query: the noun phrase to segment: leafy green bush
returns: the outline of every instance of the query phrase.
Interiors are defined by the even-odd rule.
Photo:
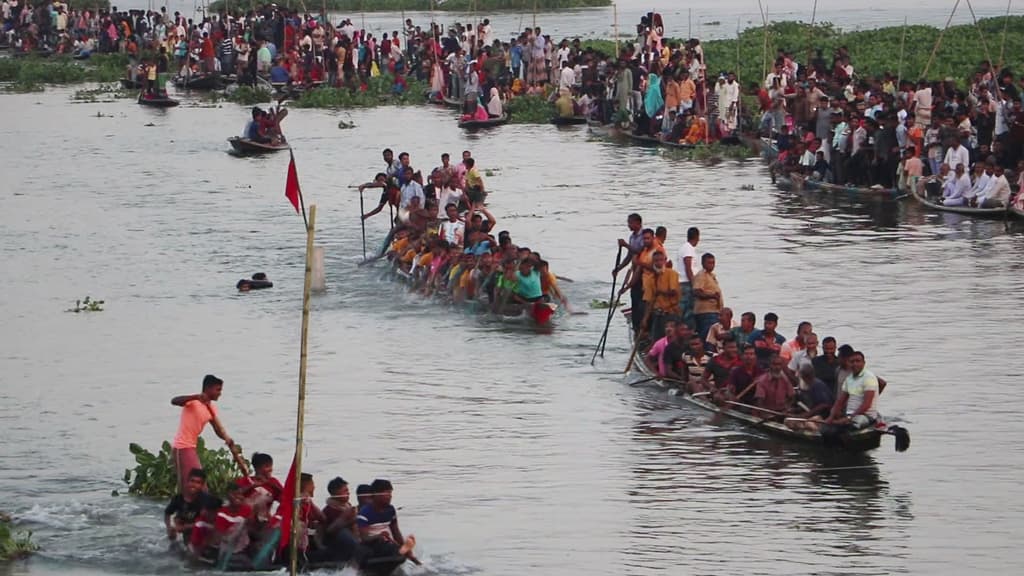
[[[322,87],[310,90],[304,93],[292,104],[299,108],[329,108],[333,109],[371,107],[390,104],[404,105],[409,104],[424,104],[424,95],[429,89],[428,84],[412,79],[407,79],[407,85],[401,94],[393,93],[394,77],[390,75],[382,75],[377,77],[370,78],[365,91],[342,88],[330,88]]]
[[[10,82],[16,85],[27,86],[39,86],[47,84],[68,84],[93,81],[98,82],[110,82],[118,80],[123,77],[128,61],[126,56],[118,54],[96,55],[85,61],[76,61],[66,56],[11,58],[0,59],[0,82]]]
[[[164,441],[158,454],[154,454],[134,443],[129,444],[129,451],[134,455],[136,462],[135,468],[125,470],[123,479],[130,494],[159,499],[168,498],[177,493],[177,477],[170,443]],[[200,437],[197,446],[198,457],[206,474],[207,488],[213,494],[224,494],[228,485],[243,474],[229,451],[225,448],[210,450],[205,447],[204,439]]]
[[[511,115],[511,123],[548,123],[555,114],[555,110],[553,104],[548,102],[546,98],[538,95],[526,95],[514,97],[505,103],[505,108]]]
[[[251,106],[269,102],[271,98],[271,94],[268,90],[261,88],[254,88],[250,86],[238,86],[235,90],[231,91],[226,94],[226,100],[246,106]]]
[[[12,527],[10,519],[0,512],[0,561],[8,561],[26,557],[38,550],[38,546],[31,542],[32,532],[15,532]]]

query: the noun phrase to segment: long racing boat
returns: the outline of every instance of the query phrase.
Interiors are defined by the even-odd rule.
[[[646,350],[638,352],[634,367],[670,395],[679,398],[689,404],[710,413],[719,415],[767,436],[805,445],[818,447],[826,451],[859,453],[879,448],[883,436],[892,435],[896,437],[896,451],[905,451],[909,446],[910,441],[908,432],[900,426],[889,426],[880,420],[874,427],[842,433],[836,436],[823,436],[819,431],[797,430],[793,429],[780,422],[768,420],[734,408],[727,408],[714,403],[704,395],[693,395],[677,387],[674,383],[658,377],[643,359]],[[628,311],[623,311],[624,315],[629,319]],[[630,323],[630,335],[634,336]]]

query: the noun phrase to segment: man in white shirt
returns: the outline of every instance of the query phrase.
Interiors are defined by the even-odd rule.
[[[399,210],[408,209],[411,198],[415,196],[419,198],[421,206],[425,204],[425,195],[421,184],[413,179],[413,169],[410,167],[405,167],[403,173],[403,177],[406,183],[401,186],[401,192]]]
[[[563,61],[561,71],[559,77],[559,91],[563,89],[570,92],[575,80],[575,75],[568,61]]]
[[[839,425],[849,425],[857,429],[864,428],[878,420],[878,396],[880,392],[880,387],[878,379],[873,373],[865,369],[865,359],[863,353],[854,351],[849,360],[850,373],[841,384],[841,391],[831,412],[825,423]]]
[[[952,138],[952,144],[945,154],[943,163],[947,165],[952,169],[956,167],[957,164],[962,164],[966,166],[970,165],[969,151],[961,145],[960,139],[957,135]]]
[[[993,174],[985,190],[977,195],[975,199],[976,206],[980,208],[1005,208],[1008,204],[1011,192],[1009,182],[1005,176],[1003,166],[997,166],[992,167]]]
[[[805,336],[803,343],[804,347],[792,353],[790,361],[788,365],[788,369],[795,373],[799,373],[801,365],[813,365],[813,360],[818,354],[818,344],[819,342],[817,334],[811,332]]]
[[[457,205],[454,203],[448,203],[445,207],[446,214],[448,219],[440,224],[438,233],[438,237],[448,242],[450,246],[462,247],[464,242],[465,226],[465,222],[459,219]]]
[[[975,165],[976,174],[974,184],[966,195],[969,203],[973,206],[979,196],[984,197],[993,183],[994,179],[993,174],[994,170],[994,166],[981,160],[979,160]]]
[[[693,278],[702,270],[701,261],[696,252],[696,248],[700,240],[699,228],[691,227],[687,231],[687,239],[679,250],[676,266],[680,281],[680,306],[682,313],[682,321],[691,327],[691,329],[696,329],[696,324],[694,316],[692,285]]]

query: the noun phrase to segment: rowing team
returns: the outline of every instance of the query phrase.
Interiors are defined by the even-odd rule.
[[[273,458],[256,452],[251,461],[253,472],[251,476],[238,448],[219,419],[219,411],[215,403],[222,397],[224,381],[209,374],[202,381],[202,393],[174,397],[171,404],[182,408],[178,431],[172,445],[172,456],[178,481],[179,492],[166,507],[164,517],[168,538],[177,543],[179,534],[188,553],[193,559],[229,563],[232,567],[265,568],[286,558],[282,553],[291,533],[289,525],[294,493],[293,483],[287,488],[273,477]],[[357,488],[358,508],[350,505],[348,484],[338,476],[327,484],[329,496],[323,510],[313,503],[315,486],[312,475],[303,473],[300,480],[299,526],[297,548],[312,563],[342,563],[351,561],[361,565],[373,558],[403,556],[418,563],[412,553],[415,542],[414,536],[403,537],[391,499],[393,490],[391,483],[381,479]],[[207,492],[206,477],[197,450],[199,437],[208,422],[227,445],[244,475],[226,488],[226,501]]]
[[[486,305],[492,313],[506,315],[528,314],[539,324],[546,324],[557,307],[551,303],[558,301],[571,311],[568,300],[559,288],[557,278],[550,270],[548,262],[530,248],[515,245],[508,231],[502,231],[495,237],[492,233],[497,219],[481,204],[471,204],[464,215],[460,215],[456,203],[446,205],[446,220],[424,221],[424,228],[412,223],[396,227],[387,255],[397,270],[410,280],[411,288],[426,296],[441,295],[445,300],[458,304],[473,302]]]
[[[733,326],[733,311],[724,306],[724,297],[715,273],[716,259],[710,252],[697,257],[696,248],[701,240],[699,228],[689,227],[675,267],[666,255],[667,228],[645,229],[640,214],[629,214],[627,224],[632,233],[628,240],[619,240],[620,251],[626,248],[630,256],[613,269],[613,279],[622,268],[630,267],[619,294],[631,293],[630,315],[638,350],[647,340],[651,344],[644,360],[654,374],[683,386],[689,394],[706,396],[723,405],[753,410],[762,417],[784,419],[790,427],[815,430],[820,423],[863,428],[878,422],[877,398],[886,384],[864,368],[864,356],[846,344],[837,358],[835,338],[824,339],[824,354],[818,354],[818,340],[809,322],[800,322],[795,339],[787,341],[776,332],[778,317],[773,313],[765,314],[763,329],[755,330],[756,316],[750,312],[742,314],[740,325]]]

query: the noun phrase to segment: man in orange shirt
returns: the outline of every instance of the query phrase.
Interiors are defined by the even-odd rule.
[[[238,454],[239,450],[218,419],[218,410],[213,403],[219,399],[222,393],[223,381],[215,376],[205,375],[202,386],[202,393],[176,397],[171,400],[172,405],[182,407],[179,429],[172,443],[172,453],[179,482],[179,490],[184,493],[189,473],[194,469],[203,469],[196,450],[199,436],[207,423],[211,423],[216,434],[223,439],[233,454]]]
[[[666,256],[663,251],[655,250],[652,256],[652,270],[643,276],[643,293],[644,307],[651,310],[651,320],[648,326],[642,328],[650,330],[650,337],[653,342],[661,339],[664,334],[666,323],[678,321],[680,315],[679,296],[679,275],[677,271],[666,267]]]

